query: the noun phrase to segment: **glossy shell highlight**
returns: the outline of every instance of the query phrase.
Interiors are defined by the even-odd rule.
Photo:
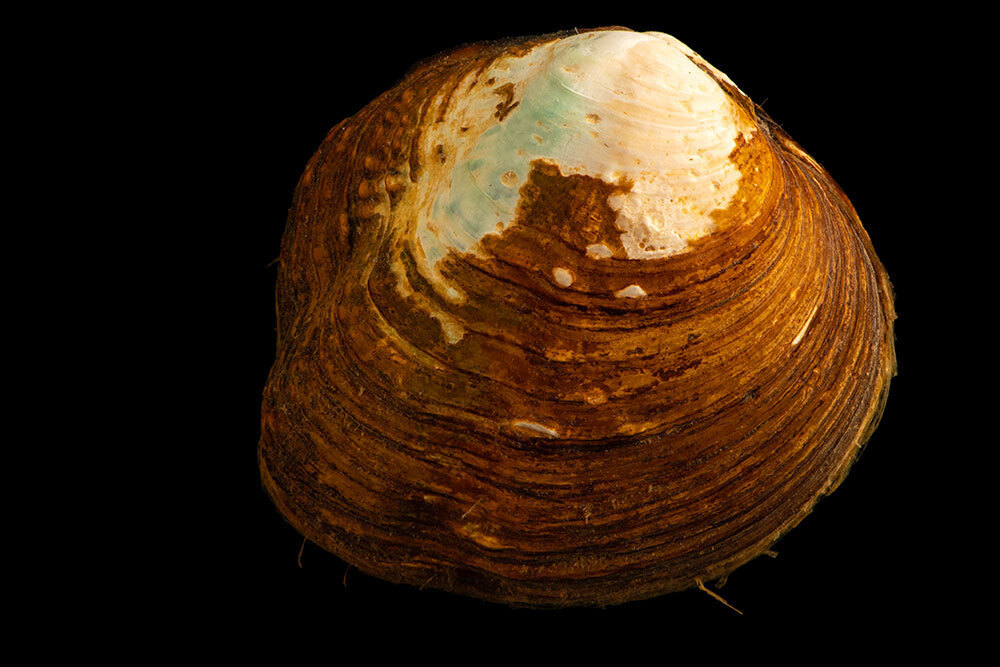
[[[331,131],[301,177],[282,244],[277,292],[279,350],[264,393],[260,455],[262,482],[282,514],[305,537],[373,576],[514,604],[536,606],[603,605],[650,597],[719,578],[765,551],[840,483],[882,413],[894,364],[890,283],[851,204],[829,175],[721,73],[669,35],[616,28],[467,46],[420,64],[399,84]]]

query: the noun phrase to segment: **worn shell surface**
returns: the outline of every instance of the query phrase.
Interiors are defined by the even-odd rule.
[[[422,63],[397,86],[331,131],[301,178],[284,236],[277,294],[279,351],[264,394],[260,459],[263,484],[284,516],[308,539],[378,577],[524,605],[611,604],[677,590],[722,576],[762,552],[838,485],[881,414],[894,368],[892,291],[851,203],[826,172],[775,125],[723,74],[669,35],[610,29],[469,46]]]

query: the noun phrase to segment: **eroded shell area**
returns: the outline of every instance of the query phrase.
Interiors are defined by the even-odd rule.
[[[390,224],[404,239],[417,276],[412,276],[401,256],[392,263],[402,292],[411,294],[413,280],[426,281],[443,301],[461,305],[468,297],[461,281],[444,277],[453,258],[468,253],[523,263],[523,256],[507,258],[494,237],[514,238],[533,223],[521,214],[532,204],[534,171],[554,168],[561,176],[582,175],[613,189],[601,204],[611,210],[598,217],[591,203],[564,198],[553,207],[567,264],[535,267],[558,276],[555,284],[568,289],[574,266],[597,281],[577,281],[574,292],[629,299],[650,294],[641,284],[609,285],[599,268],[586,267],[588,258],[661,259],[687,251],[693,243],[727,225],[737,211],[744,222],[758,205],[770,179],[771,163],[765,142],[753,139],[756,129],[752,114],[723,87],[733,85],[676,39],[664,34],[612,30],[579,34],[505,54],[458,77],[455,85],[437,89],[426,101],[421,117],[429,119],[412,145],[419,171],[409,174],[411,183],[390,213]],[[441,323],[442,331],[453,340],[463,331],[448,312],[426,301],[425,311]]]
[[[471,46],[423,63],[397,87],[333,129],[303,174],[283,242],[278,290],[279,350],[264,397],[261,467],[265,485],[286,518],[310,539],[376,576],[522,605],[609,604],[680,589],[724,574],[765,550],[838,483],[879,417],[893,368],[889,283],[850,204],[826,172],[762,115],[730,80],[671,36],[615,29]]]
[[[710,213],[727,207],[739,188],[740,172],[729,158],[738,137],[745,142],[754,132],[752,120],[689,55],[690,51],[667,35],[610,31],[586,33],[542,44],[525,53],[498,57],[484,71],[471,71],[459,80],[458,95],[437,94],[429,101],[429,113],[437,117],[417,146],[421,155],[432,158],[418,178],[410,201],[420,259],[430,265],[451,250],[468,251],[486,236],[515,222],[521,185],[527,181],[533,160],[545,160],[565,174],[587,175],[612,183],[628,182],[630,186],[611,198],[620,245],[629,259],[663,257],[683,251],[690,242],[716,229]]]

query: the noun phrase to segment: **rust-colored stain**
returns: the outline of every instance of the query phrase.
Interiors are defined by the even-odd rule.
[[[503,98],[497,105],[495,116],[500,122],[504,121],[508,114],[520,104],[517,102],[513,101],[514,93],[514,87],[511,82],[497,88],[494,92]]]

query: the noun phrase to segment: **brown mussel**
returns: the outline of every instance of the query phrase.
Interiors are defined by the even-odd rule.
[[[393,88],[331,130],[299,181],[282,244],[277,288],[278,350],[264,394],[259,459],[263,484],[283,516],[308,539],[373,576],[520,606],[606,605],[655,596],[717,579],[766,551],[841,482],[880,418],[895,369],[891,284],[851,203],[829,174],[745,96],[731,80],[672,36],[611,28],[470,45],[423,62]]]

